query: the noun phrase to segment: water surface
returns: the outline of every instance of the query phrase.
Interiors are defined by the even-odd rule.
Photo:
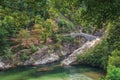
[[[82,66],[74,66],[58,67],[48,66],[44,66],[42,67],[19,67],[17,68],[4,71],[0,71],[0,80],[98,80],[98,78],[103,76],[103,73],[99,70],[95,68],[93,68]],[[46,70],[42,71],[42,69],[43,69],[46,68],[50,70],[48,71]]]

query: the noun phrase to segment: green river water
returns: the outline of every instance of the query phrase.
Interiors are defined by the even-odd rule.
[[[13,69],[6,70],[4,71],[0,71],[0,80],[98,80],[98,78],[103,76],[103,72],[95,68],[93,68],[82,66],[73,66],[59,67],[47,66],[48,69],[49,68],[51,69],[48,71],[40,71],[41,69],[46,67],[46,66],[42,66],[44,67],[20,67]]]

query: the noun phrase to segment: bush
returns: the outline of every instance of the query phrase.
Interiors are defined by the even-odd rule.
[[[107,39],[108,45],[111,51],[111,52],[116,49],[120,49],[120,23],[118,22],[112,22],[114,23],[109,23],[107,29],[108,34]]]
[[[68,33],[74,30],[75,30],[75,25],[73,25],[73,23],[64,19],[59,19],[58,23],[59,29],[59,33]]]
[[[12,42],[9,40],[14,37],[15,37],[17,32],[18,32],[20,28],[16,27],[16,23],[14,17],[12,16],[7,16],[9,15],[5,16],[5,17],[1,19],[0,24],[0,45],[4,45],[0,47],[0,52],[3,53],[5,52],[3,51],[6,46],[9,46]],[[5,55],[5,54],[4,53],[4,55]]]
[[[120,67],[120,62],[119,64],[120,59],[118,55],[120,55],[120,52],[118,51],[120,48],[119,49],[120,45],[120,38],[119,33],[120,35],[120,30],[119,26],[120,27],[119,23],[110,23],[107,27],[107,36],[105,36],[105,37],[101,42],[101,43],[95,46],[96,47],[91,50],[92,51],[87,52],[83,55],[82,56],[80,55],[78,59],[79,62],[84,62],[88,64],[93,66],[97,66],[103,68],[105,70],[107,70],[108,60],[108,58],[110,58],[109,60],[109,64],[119,67]],[[110,56],[111,55],[113,56]],[[115,56],[116,55],[118,56]]]
[[[109,65],[106,78],[104,79],[107,80],[120,80],[120,68],[114,67],[116,66]]]
[[[5,50],[4,48],[3,52],[5,55],[5,57],[9,59],[12,58],[13,54],[13,53],[9,47],[5,47]]]
[[[34,45],[30,45],[32,46],[30,48],[32,53],[33,53],[39,49]]]
[[[108,55],[111,53],[109,53],[106,40],[104,39],[105,40],[101,41],[102,42],[97,45],[92,49],[87,51],[88,52],[83,53],[83,55],[79,55],[78,58],[78,62],[83,64],[87,64],[93,66],[99,67],[105,70],[106,70],[108,61]]]
[[[105,80],[110,80],[108,79],[113,80],[119,80],[120,78],[120,51],[118,50],[114,50],[109,58],[107,72],[107,77],[106,75]]]
[[[22,53],[21,55],[20,53],[20,59],[23,61],[27,60],[31,57],[26,54],[27,53]]]
[[[114,50],[109,58],[109,60],[108,64],[111,65],[118,67],[120,67],[120,51],[118,50]]]

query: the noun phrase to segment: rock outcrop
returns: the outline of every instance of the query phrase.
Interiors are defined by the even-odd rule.
[[[54,53],[48,54],[46,53],[43,56],[41,56],[42,57],[38,56],[38,57],[40,57],[40,58],[37,58],[35,56],[39,54],[36,54],[34,56],[31,56],[30,60],[28,60],[24,63],[24,65],[42,65],[42,64],[48,64],[48,63],[52,63],[59,60],[59,56],[57,54]],[[39,53],[40,54],[40,53]]]
[[[75,51],[60,63],[63,65],[69,65],[76,61],[77,60],[77,56],[85,52],[85,51],[90,49],[94,47],[96,44],[97,43],[100,41],[100,38],[97,38],[91,41],[88,41],[81,47],[75,50]]]
[[[58,61],[60,61],[62,58],[61,64],[64,65],[69,65],[76,61],[77,59],[77,55],[84,53],[85,51],[94,47],[95,44],[96,46],[96,43],[100,41],[100,38],[99,38],[95,36],[83,33],[72,33],[68,35],[69,37],[69,35],[75,39],[78,39],[75,37],[80,36],[81,36],[85,38],[86,39],[82,41],[81,39],[81,41],[78,45],[78,43],[63,43],[61,48],[57,49],[52,45],[52,48],[48,47],[50,46],[45,46],[42,48],[38,48],[38,51],[37,51],[33,53],[32,54],[30,49],[24,49],[19,51],[14,55],[13,55],[12,59],[8,60],[3,58],[0,58],[0,69],[6,69],[17,66],[23,66],[32,65],[34,66],[39,65],[43,65],[51,63]],[[24,60],[21,59],[21,55],[25,55],[24,54],[28,56],[29,56],[29,58]]]
[[[0,60],[0,70],[8,69],[15,66],[11,65],[13,64],[10,64],[10,61],[9,63],[7,59],[6,62],[2,57]],[[4,60],[4,61],[3,62],[3,60]]]
[[[70,36],[74,38],[79,36],[85,38],[87,41],[91,41],[97,38],[97,37],[92,35],[81,32],[79,33],[73,33],[62,35],[65,36]]]
[[[0,69],[4,69],[5,68],[5,64],[2,62],[0,62]]]

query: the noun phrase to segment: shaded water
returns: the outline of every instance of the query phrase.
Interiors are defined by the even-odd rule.
[[[43,68],[41,67],[19,67],[17,68],[4,71],[0,71],[0,80],[98,80],[98,78],[103,76],[102,72],[95,68],[92,68],[83,66],[79,67],[81,66],[74,66],[58,67],[53,67],[47,66],[47,67],[47,68],[51,68],[50,69],[49,71],[39,71]],[[46,66],[44,66],[45,68]]]

